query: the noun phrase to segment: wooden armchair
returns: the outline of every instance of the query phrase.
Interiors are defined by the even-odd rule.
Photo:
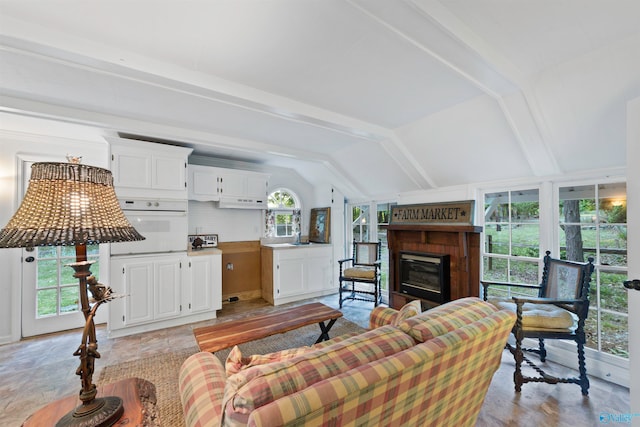
[[[586,338],[584,329],[589,307],[589,290],[591,275],[594,269],[593,258],[589,258],[587,263],[582,263],[553,259],[548,250],[545,256],[542,283],[538,286],[497,282],[482,281],[484,299],[501,308],[506,308],[516,312],[517,319],[512,332],[515,338],[515,347],[507,343],[508,348],[514,356],[515,362],[514,384],[516,392],[520,392],[522,384],[529,382],[543,382],[551,384],[564,383],[574,383],[580,385],[583,395],[588,395],[589,381],[586,372],[584,349]],[[577,345],[579,378],[560,378],[550,375],[524,355],[524,351],[537,353],[543,363],[546,359],[545,339],[574,340]],[[521,297],[503,298],[489,296],[489,289],[496,286],[509,286],[513,288],[534,290],[538,290],[538,297]],[[536,371],[538,376],[531,377],[523,375],[522,368],[523,361]],[[538,348],[523,348],[523,341],[526,338],[538,339]]]
[[[379,304],[381,300],[380,278],[381,252],[381,242],[357,242],[353,240],[353,257],[339,260],[339,305],[341,309],[344,301],[349,299],[353,300],[373,301],[375,307]]]

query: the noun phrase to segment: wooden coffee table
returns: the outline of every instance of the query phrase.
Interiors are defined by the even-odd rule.
[[[320,325],[321,333],[316,343],[329,339],[329,331],[337,319],[343,316],[342,312],[331,308],[321,303],[311,303],[267,314],[250,317],[194,329],[194,334],[201,351],[214,352],[236,345],[282,333],[316,323]]]

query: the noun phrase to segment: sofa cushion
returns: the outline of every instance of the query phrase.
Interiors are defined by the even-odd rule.
[[[494,313],[497,309],[496,307],[475,297],[469,297],[460,299],[435,307],[418,315],[405,320],[398,325],[399,329],[413,337],[417,342],[425,342],[435,337],[442,335],[460,327],[469,324]]]
[[[277,399],[303,389],[324,379],[329,378],[353,368],[390,355],[411,347],[416,342],[409,336],[390,325],[363,333],[327,347],[303,354],[287,360],[254,366],[229,377],[224,391],[223,408],[225,425],[233,425],[246,423],[249,415],[253,410]]]

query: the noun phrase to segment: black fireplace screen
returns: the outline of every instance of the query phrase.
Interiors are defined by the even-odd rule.
[[[399,261],[400,281],[400,292],[417,297],[435,302],[442,303],[450,301],[449,255],[437,255],[424,253],[406,252],[401,252]]]

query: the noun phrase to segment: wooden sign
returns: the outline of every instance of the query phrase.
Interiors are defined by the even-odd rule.
[[[419,224],[464,225],[473,225],[474,217],[474,209],[475,201],[470,200],[466,201],[433,203],[427,204],[405,205],[399,205],[392,208],[390,224]]]

